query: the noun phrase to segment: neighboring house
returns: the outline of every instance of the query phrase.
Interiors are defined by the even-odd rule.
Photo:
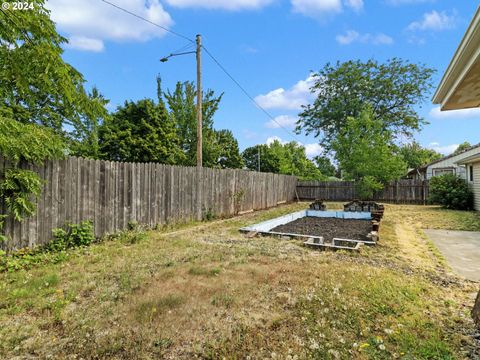
[[[433,98],[433,103],[441,105],[441,110],[448,110],[480,107],[480,6],[474,16],[441,81],[437,89]],[[457,165],[465,166],[468,170],[467,179],[472,185],[474,193],[475,209],[480,211],[480,154],[476,153],[457,160]],[[479,124],[479,134],[480,132],[480,122]]]
[[[459,162],[466,158],[480,154],[480,143],[465,150],[458,154],[452,154],[415,169],[411,169],[407,174],[408,178],[419,180],[428,180],[434,176],[438,176],[449,173],[454,174],[466,180],[469,176],[469,168]]]

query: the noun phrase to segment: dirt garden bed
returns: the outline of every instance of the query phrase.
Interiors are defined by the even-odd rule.
[[[304,217],[276,227],[270,231],[294,234],[299,234],[315,236],[322,236],[326,242],[331,242],[335,238],[339,238],[369,241],[367,234],[371,233],[372,227],[370,220],[331,218],[309,217]]]

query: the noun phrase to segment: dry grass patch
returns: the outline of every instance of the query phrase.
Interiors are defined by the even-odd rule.
[[[148,238],[136,243],[108,242],[96,245],[62,263],[10,274],[0,274],[0,357],[107,358],[119,359],[146,358],[189,359],[193,358],[220,359],[266,358],[373,359],[437,359],[462,358],[473,353],[474,342],[467,334],[473,328],[468,316],[469,293],[473,286],[439,271],[442,266],[418,231],[417,221],[426,222],[437,209],[410,207],[423,215],[407,219],[408,206],[389,206],[381,228],[381,240],[377,247],[364,249],[359,253],[319,252],[304,248],[300,241],[286,241],[269,237],[247,239],[237,232],[239,227],[304,208],[307,204],[293,204],[232,219],[198,225],[148,232]],[[339,208],[341,204],[329,204],[330,208]],[[456,213],[453,219],[462,217]]]

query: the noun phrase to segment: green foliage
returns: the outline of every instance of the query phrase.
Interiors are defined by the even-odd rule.
[[[459,144],[455,151],[452,153],[455,155],[460,153],[466,150],[472,146],[468,141],[462,142],[464,143]]]
[[[378,190],[385,184],[404,175],[406,171],[406,164],[401,156],[398,155],[396,147],[391,144],[391,139],[389,133],[384,131],[383,122],[373,116],[373,109],[367,108],[362,111],[358,117],[348,117],[345,126],[331,143],[332,148],[335,152],[337,160],[344,173],[345,178],[351,180],[359,181],[358,191],[360,196],[365,199],[371,198],[376,190]]]
[[[63,45],[68,41],[57,33],[54,22],[50,18],[50,13],[45,7],[45,0],[35,0],[34,10],[24,11],[3,10],[0,14],[0,51],[0,116],[7,117],[23,123],[35,123],[52,129],[58,134],[64,135],[73,141],[82,140],[92,123],[106,114],[105,103],[93,97],[85,91],[84,86],[85,81],[81,73],[62,60]]]
[[[176,164],[182,161],[184,157],[180,147],[180,141],[176,133],[174,122],[170,119],[163,103],[156,104],[153,100],[146,99],[135,102],[128,101],[122,106],[118,107],[117,111],[101,125],[99,130],[100,146],[100,157],[107,160],[138,162],[159,162],[169,164]]]
[[[0,231],[3,227],[3,221],[8,215],[12,215],[16,221],[20,221],[26,217],[32,215],[36,208],[33,200],[38,197],[41,191],[42,181],[38,175],[34,172],[29,170],[19,169],[18,166],[21,161],[40,163],[46,159],[53,159],[63,157],[65,150],[65,145],[62,139],[58,136],[50,129],[33,124],[23,124],[14,120],[0,116],[0,153],[6,160],[10,161],[13,167],[4,171],[3,175],[3,179],[0,183],[0,196],[5,202],[7,214],[0,214]],[[6,241],[5,236],[0,234],[0,240]]]
[[[332,177],[336,175],[336,169],[329,158],[325,156],[317,156],[313,159],[317,166],[317,167],[323,175],[330,177]]]
[[[109,240],[117,241],[123,244],[129,245],[137,243],[147,239],[147,233],[135,222],[133,223],[129,223],[127,230],[122,231],[118,233],[108,236]]]
[[[203,208],[202,219],[204,221],[209,221],[214,220],[217,216],[213,208],[209,207],[210,208]]]
[[[93,228],[93,224],[89,221],[84,221],[79,224],[67,224],[66,229],[53,229],[53,239],[46,245],[34,248],[23,248],[8,254],[0,250],[0,271],[15,271],[23,269],[28,269],[39,264],[56,263],[63,261],[68,258],[69,254],[66,250],[75,248],[89,246],[95,239]]]
[[[277,139],[270,144],[266,145],[262,144],[247,148],[242,154],[246,167],[252,170],[258,170],[258,161],[260,152],[260,171],[265,172],[269,172],[297,176],[302,179],[307,180],[322,180],[326,178],[315,165],[311,160],[307,158],[304,147],[296,142],[293,141],[285,144],[280,143]]]
[[[432,177],[430,180],[429,193],[429,201],[435,204],[439,204],[448,209],[463,210],[469,210],[473,209],[473,193],[468,184],[465,180],[453,174],[444,174],[446,175]]]
[[[11,119],[0,116],[0,152],[2,156],[16,164],[22,160],[35,163],[40,163],[47,159],[55,159],[63,157],[65,153],[65,144],[61,137],[58,136],[50,129],[33,124],[23,124]]]
[[[52,230],[53,235],[53,239],[45,245],[33,248],[25,248],[14,251],[7,254],[5,251],[0,250],[0,272],[5,271],[16,271],[22,269],[28,269],[40,264],[55,263],[63,261],[69,257],[75,249],[82,249],[87,247],[92,244],[96,240],[92,221],[83,221],[78,224],[67,223],[65,228],[59,228]],[[103,239],[117,241],[120,243],[128,245],[137,243],[147,238],[147,234],[135,221],[128,224],[128,229],[106,237]]]
[[[38,198],[41,191],[42,181],[36,173],[32,171],[15,168],[6,170],[3,181],[0,184],[0,196],[4,201],[9,214],[12,214],[15,220],[20,221],[26,217],[31,216],[34,212],[36,208],[31,198]]]
[[[421,166],[429,163],[439,159],[443,157],[443,155],[435,151],[435,150],[423,148],[418,142],[414,141],[410,143],[403,146],[399,149],[399,153],[404,159],[409,169],[415,169]]]
[[[321,143],[326,150],[331,150],[331,145],[346,125],[349,117],[358,117],[365,106],[371,106],[373,118],[381,121],[383,130],[389,132],[393,137],[408,136],[414,131],[419,130],[425,122],[417,113],[415,108],[426,99],[432,86],[431,77],[435,70],[422,65],[414,64],[398,58],[393,58],[382,64],[374,60],[338,62],[334,65],[326,64],[321,70],[314,74],[315,82],[311,90],[317,96],[312,105],[306,106],[300,116],[297,131],[304,130],[307,134],[311,133],[318,137],[322,136]]]
[[[83,221],[78,224],[69,223],[66,225],[66,229],[58,228],[52,230],[53,234],[53,240],[46,245],[45,248],[46,250],[56,252],[70,248],[72,248],[91,245],[90,244],[95,241],[95,237],[93,225],[92,221]]]
[[[238,143],[230,130],[214,130],[214,116],[219,107],[223,94],[216,96],[213,90],[208,90],[203,94],[202,103],[202,152],[203,166],[213,168],[243,168],[243,160],[239,151]],[[164,94],[169,110],[169,116],[175,124],[176,130],[181,143],[180,146],[185,156],[179,165],[196,166],[197,140],[196,88],[193,82],[178,82],[173,92],[169,91],[162,93],[160,86],[160,80],[157,78],[158,84],[159,101]]]
[[[181,142],[180,146],[186,156],[181,165],[192,166],[196,165],[197,127],[196,104],[196,88],[193,82],[178,82],[173,92],[169,91],[162,93],[160,89],[158,93],[164,95],[169,108],[169,113],[170,117],[175,124],[178,136]],[[205,167],[216,167],[218,159],[217,153],[218,153],[215,133],[213,127],[213,119],[214,115],[218,109],[223,94],[216,97],[213,90],[208,90],[203,94],[202,103],[202,107],[203,163]]]
[[[242,153],[242,155],[246,167],[251,170],[255,170],[263,172],[279,173],[280,169],[280,159],[277,154],[273,153],[268,145],[263,144],[259,144],[245,149]]]
[[[235,138],[230,130],[215,130],[215,140],[217,151],[216,159],[214,167],[227,168],[243,168],[243,159],[240,153],[239,149],[238,142]]]

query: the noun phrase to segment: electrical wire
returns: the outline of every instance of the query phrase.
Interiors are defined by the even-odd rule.
[[[256,106],[258,108],[270,118],[274,122],[281,128],[286,131],[289,135],[298,140],[298,138],[295,133],[292,132],[282,125],[276,120],[274,116],[273,116],[258,103],[246,90],[226,69],[213,55],[206,47],[202,45],[202,47],[209,56],[224,73],[236,84],[239,88]]]
[[[182,38],[189,41],[189,42],[194,43],[194,40],[193,40],[186,36],[169,29],[161,25],[151,21],[146,18],[132,12],[120,6],[110,2],[106,0],[99,0],[122,11],[128,14],[144,21],[162,29],[165,31]]]
[[[226,69],[213,55],[206,47],[202,45],[202,47],[208,55],[215,63],[238,87],[255,105],[259,109],[281,128],[286,131],[289,135],[298,140],[297,135],[285,127],[276,120],[274,116],[273,116],[258,103],[246,90]],[[183,38],[187,40],[193,45],[194,41],[186,36],[171,30],[165,27],[151,21],[141,16],[121,7],[106,0],[99,0],[114,7],[124,12],[149,23],[179,37]],[[180,50],[175,51],[179,52]]]

